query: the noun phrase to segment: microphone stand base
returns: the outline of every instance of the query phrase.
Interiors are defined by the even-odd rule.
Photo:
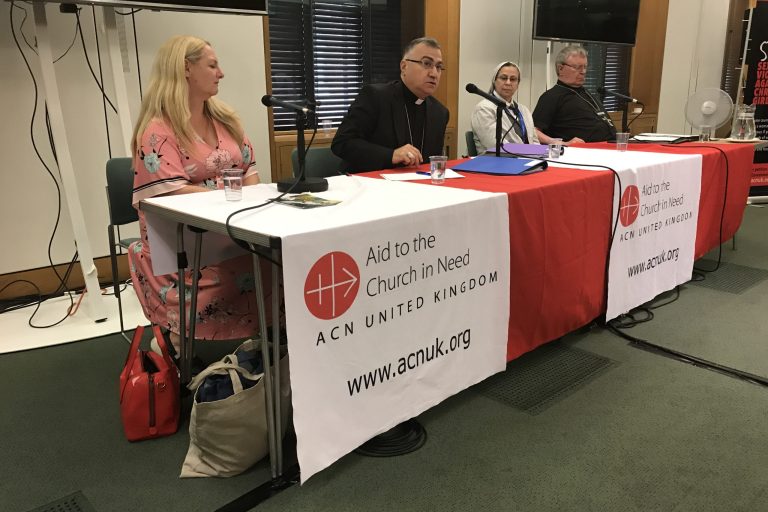
[[[417,450],[425,444],[427,437],[426,429],[414,418],[397,425],[391,429],[374,437],[356,449],[355,453],[365,456],[374,457],[389,457],[403,455]]]
[[[318,192],[322,192],[328,190],[328,181],[324,178],[306,178],[299,180],[294,179],[278,181],[277,188],[279,192],[285,192],[289,190],[293,193]]]

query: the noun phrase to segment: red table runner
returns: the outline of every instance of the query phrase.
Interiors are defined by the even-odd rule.
[[[509,201],[510,255],[510,314],[507,359],[511,360],[539,346],[587,324],[605,311],[605,275],[611,225],[614,176],[610,171],[598,172],[564,168],[552,163],[547,171],[531,175],[504,177],[467,173],[463,179],[448,179],[443,186],[506,193]],[[741,223],[749,189],[754,149],[753,145],[691,143],[683,145],[631,144],[630,150],[703,155],[701,193],[695,254],[696,259],[733,236]],[[581,144],[596,149],[614,149],[614,144]],[[727,196],[723,213],[723,200],[727,183]],[[378,177],[381,171],[365,174]],[[721,238],[720,231],[721,214],[723,219]]]

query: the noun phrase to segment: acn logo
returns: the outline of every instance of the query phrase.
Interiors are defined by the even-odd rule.
[[[335,318],[346,312],[354,301],[359,289],[360,275],[358,266],[354,260],[349,254],[342,252],[331,252],[321,257],[310,269],[305,280],[304,297],[308,310],[317,318],[326,320]]]
[[[638,187],[634,185],[628,185],[625,189],[622,195],[620,204],[619,217],[621,224],[625,227],[627,227],[636,221],[640,208],[640,196]]]

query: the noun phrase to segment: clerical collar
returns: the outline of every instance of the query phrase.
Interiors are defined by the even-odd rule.
[[[406,104],[411,103],[415,104],[415,105],[419,106],[423,104],[425,100],[419,98],[401,81],[404,97]]]
[[[556,85],[570,89],[576,91],[582,90],[585,88],[582,86],[576,87],[566,84],[559,80],[558,79]]]

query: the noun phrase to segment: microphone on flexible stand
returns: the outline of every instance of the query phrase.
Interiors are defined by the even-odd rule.
[[[495,96],[484,91],[480,89],[474,84],[468,83],[465,88],[466,91],[473,94],[476,94],[490,101],[500,107],[505,108],[507,104],[502,100]]]
[[[280,100],[270,95],[264,95],[261,100],[264,105],[268,107],[273,107],[278,106],[296,111],[297,145],[298,169],[298,176],[288,180],[281,180],[277,182],[277,187],[279,192],[284,192],[291,191],[296,193],[311,192],[320,192],[328,190],[328,183],[326,179],[313,177],[305,178],[305,163],[307,151],[305,147],[304,134],[306,115],[316,111],[312,108]]]
[[[632,97],[612,90],[606,89],[601,86],[596,89],[598,93],[603,96],[606,94],[614,96],[618,98],[623,99],[629,102],[643,104],[640,100]]]
[[[308,113],[314,113],[314,109],[310,108],[306,106],[292,103],[281,100],[270,95],[264,95],[261,100],[264,105],[268,107],[272,106],[273,107],[278,106],[299,112],[301,112],[306,115]]]
[[[629,128],[627,120],[627,109],[628,103],[636,103],[644,107],[644,104],[639,100],[630,96],[611,90],[605,88],[601,86],[597,88],[597,92],[603,97],[607,94],[625,100],[624,108],[622,110],[622,132],[628,132]]]
[[[506,107],[506,103],[502,100],[480,89],[474,83],[468,83],[465,88],[467,92],[478,95],[493,103],[497,106],[496,121],[496,149],[495,156],[500,157],[501,153],[502,127],[502,112]]]

